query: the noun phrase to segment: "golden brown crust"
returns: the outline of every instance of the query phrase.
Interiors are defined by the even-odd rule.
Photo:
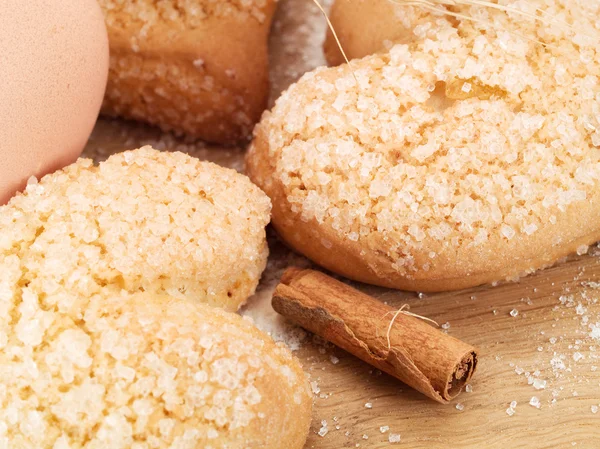
[[[193,158],[183,153],[160,152],[144,146],[137,150],[117,154],[95,167],[90,160],[82,159],[60,171],[45,177],[38,183],[30,183],[25,192],[14,197],[7,206],[0,207],[0,261],[13,255],[30,266],[30,271],[39,272],[32,284],[42,283],[46,276],[54,276],[54,282],[68,284],[70,294],[86,294],[110,288],[149,292],[202,302],[234,312],[254,293],[267,262],[268,252],[265,230],[270,218],[270,200],[249,179],[235,171]],[[72,277],[73,272],[82,278]]]
[[[600,230],[584,231],[595,221],[600,204],[600,193],[591,199],[589,208],[570,207],[563,220],[553,225],[549,223],[532,236],[522,236],[509,243],[500,239],[483,248],[472,247],[456,249],[442,244],[432,246],[415,255],[415,264],[420,266],[427,261],[428,252],[437,251],[436,262],[429,271],[418,271],[408,278],[391,267],[393,262],[383,249],[388,245],[373,234],[367,241],[353,242],[347,239],[341,239],[331,227],[313,220],[305,223],[298,213],[293,212],[282,184],[274,176],[274,166],[268,155],[269,150],[264,127],[259,126],[254,140],[246,158],[246,170],[250,178],[272,198],[272,224],[284,241],[292,248],[326,269],[357,281],[385,287],[411,291],[430,292],[456,290],[508,279],[515,279],[554,264],[560,259],[600,240]],[[332,246],[322,242],[332,242]],[[549,241],[557,244],[548,245]]]
[[[104,291],[89,298],[81,298],[85,303],[85,314],[79,318],[64,311],[64,296],[50,294],[34,297],[24,289],[11,299],[18,300],[21,293],[31,315],[24,313],[13,323],[3,320],[6,341],[0,359],[4,368],[0,375],[4,388],[3,407],[22,419],[2,418],[6,438],[16,447],[35,447],[40,449],[125,448],[197,448],[252,447],[301,449],[305,443],[311,418],[312,396],[300,365],[287,348],[276,345],[268,336],[237,315],[214,309],[202,304],[144,293],[134,295]],[[10,353],[26,354],[23,359]]]
[[[312,398],[301,366],[288,350],[257,329],[250,321],[219,309],[236,310],[254,291],[269,256],[264,229],[269,220],[270,202],[264,193],[238,172],[179,153],[161,152],[145,147],[113,156],[96,166],[86,158],[28,185],[25,191],[0,208],[0,378],[2,386],[0,424],[11,447],[45,449],[139,449],[184,447],[190,449],[263,447],[301,449],[306,441],[311,415]]]
[[[412,31],[413,27],[431,15],[429,11],[418,8],[404,6],[402,7],[390,0],[336,0],[332,6],[329,15],[330,19],[346,55],[350,59],[361,58],[370,54],[386,50],[386,42],[395,43],[407,43],[414,40],[415,36]],[[343,56],[331,30],[328,30],[324,46],[324,50],[327,61],[331,67],[345,62]]]
[[[447,290],[515,278],[552,263],[574,251],[584,252],[600,235],[595,217],[600,209],[600,113],[598,106],[600,66],[589,59],[600,52],[592,9],[568,9],[566,0],[528,2],[526,7],[568,11],[573,27],[552,31],[544,23],[501,11],[468,11],[473,14],[488,14],[485,24],[437,16],[414,30],[417,39],[345,65],[308,73],[280,97],[272,111],[263,116],[247,159],[249,176],[273,199],[273,224],[290,245],[328,269],[360,281],[398,288],[428,291]],[[519,28],[519,34],[503,31]]]
[[[275,8],[275,0],[256,1],[250,11],[232,7],[223,11],[208,0],[201,3],[211,6],[199,17],[182,16],[179,21],[169,20],[167,14],[159,15],[151,4],[147,9],[154,14],[149,19],[135,8],[110,8],[111,0],[103,0],[101,4],[106,14],[111,51],[110,75],[102,113],[143,121],[159,126],[166,131],[173,131],[212,142],[231,144],[246,139],[268,103],[268,65],[267,42],[270,24]]]

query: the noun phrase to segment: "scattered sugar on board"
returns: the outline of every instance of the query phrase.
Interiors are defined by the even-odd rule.
[[[260,283],[255,293],[248,301],[240,314],[251,318],[256,326],[269,335],[277,342],[283,342],[293,351],[300,349],[308,334],[301,328],[291,323],[280,315],[272,308],[271,301],[274,291],[283,273],[288,266],[308,267],[310,263],[305,259],[276,247],[274,249]]]
[[[548,403],[551,407],[559,405],[559,400],[571,397],[585,397],[591,399],[598,399],[598,395],[593,395],[588,388],[585,395],[575,390],[575,386],[582,383],[587,384],[591,381],[596,382],[594,377],[588,377],[588,373],[597,372],[597,361],[600,357],[597,350],[600,333],[600,312],[598,302],[600,283],[593,281],[579,281],[584,269],[572,280],[579,283],[581,287],[574,288],[568,284],[558,291],[552,294],[556,299],[556,305],[551,310],[553,317],[544,327],[531,335],[531,350],[539,354],[527,361],[521,360],[517,363],[512,362],[508,363],[516,375],[523,376],[529,386],[544,396],[546,390],[549,394]],[[532,406],[538,408],[546,398],[541,396],[532,396]],[[506,409],[507,415],[512,416],[516,413],[515,407],[510,407]],[[528,305],[533,305],[533,300],[526,298],[520,300]],[[577,325],[572,329],[571,321],[575,321]],[[597,257],[600,252],[593,252]],[[524,311],[525,318],[528,311]]]

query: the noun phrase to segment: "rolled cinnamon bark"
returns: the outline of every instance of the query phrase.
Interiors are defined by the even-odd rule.
[[[466,383],[471,379],[477,364],[477,354],[475,348],[438,330],[419,318],[402,313],[363,293],[318,271],[290,268],[284,274],[274,293],[272,303],[275,310],[295,323],[337,345],[368,363],[398,379],[427,396],[441,403],[447,403],[459,394]]]

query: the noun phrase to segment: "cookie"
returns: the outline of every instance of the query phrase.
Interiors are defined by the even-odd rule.
[[[0,373],[2,410],[0,416],[2,431],[0,442],[8,447],[47,449],[69,449],[231,448],[252,447],[301,449],[307,437],[311,413],[312,397],[300,365],[287,349],[276,345],[270,338],[241,317],[199,303],[143,293],[132,295],[105,290],[82,298],[86,304],[85,311],[79,318],[63,311],[72,308],[68,298],[52,293],[52,285],[47,283],[45,290],[24,285],[25,280],[34,275],[19,268],[16,259],[11,267],[15,271],[7,274],[5,261],[0,272],[3,287],[1,369]]]
[[[82,159],[62,170],[43,178],[40,182],[30,181],[24,194],[17,195],[5,206],[0,208],[0,261],[14,258],[19,270],[32,275],[18,282],[26,282],[29,288],[71,298],[68,302],[77,316],[85,312],[79,298],[108,289],[133,293],[141,291],[202,302],[231,311],[237,310],[255,290],[268,256],[265,228],[270,219],[270,201],[248,178],[234,171],[178,153],[161,152],[145,147],[138,150],[120,153],[95,167],[91,160]]]
[[[596,218],[600,212],[600,64],[600,33],[595,22],[600,5],[538,0],[519,4],[529,15],[542,8],[550,18],[560,14],[562,26],[486,8],[458,9],[482,20],[457,22],[453,17],[435,17],[435,24],[414,30],[421,38],[340,67],[318,70],[306,75],[286,92],[259,124],[247,160],[247,173],[273,200],[273,224],[288,244],[326,268],[356,280],[389,287],[421,291],[453,290],[517,277],[554,263],[572,252],[584,253],[600,236]]]
[[[418,25],[433,21],[432,11],[423,7],[406,5],[392,0],[336,0],[333,4],[329,13],[330,20],[339,40],[339,45],[332,32],[328,30],[324,46],[324,50],[327,61],[330,65],[338,65],[346,62],[340,50],[340,44],[349,59],[361,58],[374,53],[388,51],[392,44],[409,43],[417,38],[413,31]],[[438,8],[443,11],[443,6]]]
[[[39,181],[31,180],[26,190],[0,209],[0,385],[0,445],[23,448],[62,449],[224,448],[228,447],[303,448],[311,419],[312,396],[298,361],[247,320],[218,308],[234,310],[253,292],[267,260],[264,226],[269,222],[270,200],[242,174],[178,153],[159,152],[148,147],[115,155],[96,167],[86,158]]]
[[[247,139],[266,106],[268,98],[268,35],[276,0],[203,0],[191,2],[184,0],[152,1],[99,0],[105,14],[111,50],[109,79],[102,112],[107,115],[142,121],[159,126],[166,131],[172,131],[211,142],[231,144]]]

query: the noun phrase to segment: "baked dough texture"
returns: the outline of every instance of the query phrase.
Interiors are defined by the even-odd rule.
[[[115,155],[97,167],[85,159],[30,185],[0,210],[0,424],[0,447],[27,449],[113,449],[302,448],[309,430],[312,399],[303,371],[288,349],[276,344],[247,320],[217,307],[234,310],[251,294],[265,265],[267,254],[264,228],[269,219],[270,201],[244,175],[177,153],[160,153],[148,147]]]
[[[78,298],[109,289],[134,292],[143,291],[202,302],[231,311],[237,310],[255,290],[268,256],[265,228],[270,219],[270,200],[248,178],[234,171],[178,153],[161,152],[146,147],[118,154],[97,166],[85,158],[37,182],[30,182],[24,194],[18,195],[0,210],[0,262],[14,257],[22,273],[19,282],[26,284],[40,294],[67,295],[62,304],[71,303],[72,309],[81,309]]]
[[[357,280],[390,287],[421,291],[456,289],[518,277],[553,263],[572,252],[583,252],[600,237],[598,214],[600,210],[600,47],[599,2],[540,1],[508,2],[510,6],[524,9],[524,15],[476,7],[458,7],[457,12],[479,18],[475,21],[460,21],[448,16],[432,16],[429,22],[412,30],[418,38],[412,43],[395,45],[389,52],[373,55],[336,68],[324,68],[307,74],[287,91],[259,124],[246,162],[249,175],[273,200],[273,225],[292,247],[330,270]],[[544,20],[532,20],[526,15],[537,14],[536,9],[544,10]]]
[[[0,369],[0,444],[7,448],[38,449],[168,449],[245,448],[249,447],[302,449],[308,433],[312,400],[302,368],[287,349],[279,346],[242,317],[198,303],[143,293],[132,295],[105,290],[80,299],[83,307],[80,314],[74,313],[68,297],[24,286],[18,260],[14,257],[11,264],[4,262],[0,275],[0,290],[2,301]]]
[[[329,13],[329,18],[344,51],[349,59],[361,58],[377,52],[384,52],[389,50],[393,44],[408,43],[419,38],[413,31],[417,26],[432,22],[434,18],[432,11],[422,7],[406,5],[403,1],[385,0],[336,0],[333,4]],[[332,66],[342,64],[345,60],[331,30],[328,30],[324,46],[324,50],[327,62]],[[443,11],[443,5],[437,8]]]
[[[161,0],[98,0],[105,14],[110,44],[110,74],[102,112],[107,115],[143,121],[159,126],[166,131],[172,131],[216,143],[237,143],[249,137],[253,127],[266,107],[268,98],[268,38],[271,21],[276,4],[275,0]]]

